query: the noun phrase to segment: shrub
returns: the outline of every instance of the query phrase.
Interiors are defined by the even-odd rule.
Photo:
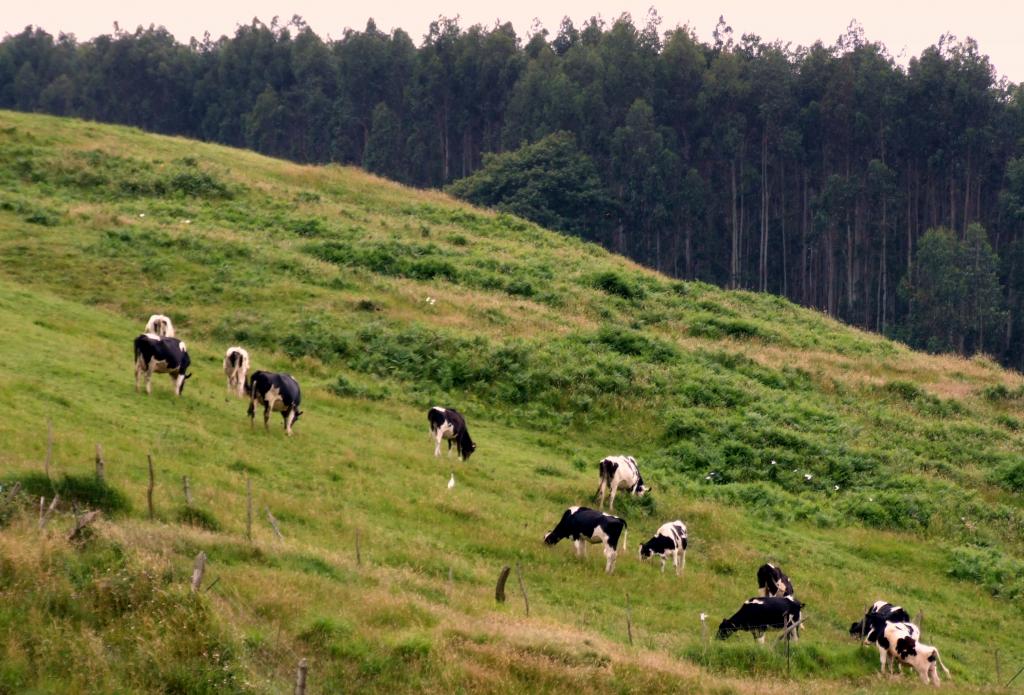
[[[620,297],[629,300],[640,300],[645,298],[646,292],[640,285],[624,277],[616,271],[605,271],[592,276],[590,285],[608,294]]]
[[[180,507],[175,514],[175,519],[177,523],[184,524],[211,531],[219,531],[223,528],[220,523],[210,511],[194,505]]]
[[[60,497],[63,505],[69,506],[73,505],[93,510],[98,509],[110,516],[129,512],[131,508],[130,501],[122,492],[91,475],[66,475],[51,482],[43,473],[29,473],[20,478],[25,494],[33,497],[50,496],[56,492]]]

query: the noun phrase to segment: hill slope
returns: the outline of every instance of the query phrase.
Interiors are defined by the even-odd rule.
[[[1019,663],[1024,586],[1022,412],[1024,381],[988,361],[924,356],[773,297],[668,280],[585,243],[347,169],[302,167],[243,152],[121,128],[0,112],[0,398],[9,408],[0,425],[0,485],[20,481],[29,492],[0,514],[7,525],[0,534],[0,691],[280,692],[290,686],[299,657],[310,659],[310,691],[556,691],[569,686],[770,692],[793,689],[876,689],[877,654],[851,644],[844,629],[877,597],[925,612],[925,638],[940,647],[962,689],[994,682],[992,651]],[[579,563],[564,544],[551,550],[539,543],[567,505],[589,503],[602,455],[636,454],[655,493],[617,508],[630,526],[629,545],[612,577],[602,575],[600,552]],[[752,645],[746,636],[704,645],[698,614],[708,613],[712,628],[755,590],[754,570],[768,558],[785,567],[807,607],[808,627],[788,670],[783,651]],[[305,414],[288,440],[275,416],[270,433],[249,430],[243,401],[226,399],[220,365],[224,348],[235,343],[249,347],[255,367],[291,371],[303,385]],[[193,357],[195,376],[177,401],[161,376],[149,398],[133,393],[130,342],[156,310],[172,316]],[[480,448],[468,463],[433,458],[423,411],[439,402],[464,411]],[[635,561],[635,546],[667,519],[689,524],[692,547],[682,580]],[[67,543],[70,504],[40,533],[32,511],[40,496],[58,488],[79,507],[103,506],[109,512],[85,543]],[[519,564],[531,606],[527,618],[510,581],[510,603],[494,605],[494,582],[501,566]],[[207,592],[189,594],[192,560],[201,549],[208,555]],[[109,491],[90,480],[95,444],[103,446]],[[41,476],[48,420],[54,427],[52,485]],[[155,521],[147,520],[148,452],[156,465]],[[256,517],[251,544],[246,538],[246,479],[251,480]],[[285,539],[277,540],[265,519],[268,508],[280,522]],[[194,509],[184,506],[181,476],[189,477]],[[627,645],[625,598],[628,591],[634,635]]]

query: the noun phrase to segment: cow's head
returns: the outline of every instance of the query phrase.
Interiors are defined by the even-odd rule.
[[[716,639],[722,640],[726,639],[739,629],[730,619],[725,619],[720,624],[716,634]]]
[[[303,413],[304,412],[297,408],[296,407],[295,416],[292,422],[294,424],[301,417]]]
[[[646,560],[652,557],[654,553],[649,543],[642,543],[639,547],[639,559],[642,561]]]
[[[867,628],[864,619],[851,624],[849,631],[850,636],[859,639],[867,634]]]
[[[550,545],[554,545],[560,539],[554,536],[554,531],[545,534],[543,539],[544,543]]]

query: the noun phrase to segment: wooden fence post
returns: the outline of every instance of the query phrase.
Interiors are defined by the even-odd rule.
[[[252,522],[253,518],[252,499],[252,494],[251,479],[248,473],[246,475],[247,512],[247,538],[250,543],[252,542]]]
[[[516,570],[518,581],[524,600],[526,617],[529,617],[530,612],[528,598],[519,562],[516,562]]]
[[[271,512],[267,506],[266,510],[266,514],[278,539],[283,541],[283,536],[280,530],[279,525],[277,520]]]
[[[105,484],[105,464],[103,457],[101,445],[97,442],[96,447],[95,464],[97,481],[101,486]]]
[[[296,686],[295,684],[294,695],[305,695],[306,691],[306,686],[308,667],[306,658],[302,658],[299,663],[297,671]]]
[[[153,496],[155,480],[153,462],[151,453],[147,453],[147,458],[148,464],[149,482],[147,492],[147,499],[149,518],[151,522],[154,518],[154,509]]]
[[[202,581],[205,570],[206,556],[205,552],[200,551],[196,558],[191,583],[191,590],[193,593],[198,592]]]
[[[997,685],[1001,680],[1001,671],[1000,664],[999,651],[1000,650],[996,649],[994,654],[995,660],[996,681]]]
[[[188,507],[192,507],[192,498],[189,484],[188,477],[183,475],[182,480],[186,506]]]
[[[51,503],[43,514],[43,504],[46,498],[41,498],[40,505],[41,516],[39,523],[39,529],[43,529],[51,517],[55,510],[59,500],[59,494],[56,494]]]
[[[360,530],[357,528],[355,531],[355,549],[356,555],[357,565],[361,565],[361,555],[360,534]]]
[[[80,533],[84,529],[101,516],[101,510],[94,510],[76,518],[75,526],[70,533],[68,537],[68,541],[74,540]]]
[[[629,643],[632,647],[633,643],[632,625],[631,616],[631,609],[628,591],[625,595],[626,608],[627,632]]]
[[[495,598],[497,602],[504,603],[506,599],[505,588],[506,583],[511,570],[510,566],[507,565],[502,568],[497,581],[495,592]]]
[[[923,630],[924,612],[922,608],[917,615],[914,621],[918,627],[923,634]]]

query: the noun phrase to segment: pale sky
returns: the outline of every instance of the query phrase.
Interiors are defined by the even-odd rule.
[[[631,13],[636,24],[643,25],[652,0],[515,0],[505,3],[458,0],[381,0],[371,3],[305,0],[185,0],[158,3],[135,0],[39,0],[23,2],[10,1],[0,14],[0,34],[17,33],[30,23],[53,33],[74,33],[81,41],[112,30],[114,21],[129,32],[139,25],[163,25],[183,43],[208,31],[216,38],[257,17],[268,24],[275,15],[285,22],[297,13],[322,37],[340,37],[346,27],[362,30],[371,15],[382,32],[402,27],[418,44],[431,21],[441,15],[460,18],[460,27],[479,23],[491,27],[496,20],[511,21],[521,39],[527,36],[536,19],[554,35],[563,16],[570,16],[578,28],[593,14],[612,21],[625,11]],[[677,1],[654,4],[662,18],[662,31],[685,23],[693,27],[702,40],[708,41],[720,14],[733,28],[736,37],[752,32],[769,41],[779,39],[806,46],[819,39],[831,45],[854,18],[864,26],[867,39],[883,43],[903,65],[946,32],[977,39],[981,52],[989,55],[998,75],[1004,75],[1014,82],[1024,82],[1024,43],[1020,32],[1024,22],[1024,3],[1004,0],[937,1],[865,0],[855,3],[839,3],[828,0],[727,0],[688,2]]]

